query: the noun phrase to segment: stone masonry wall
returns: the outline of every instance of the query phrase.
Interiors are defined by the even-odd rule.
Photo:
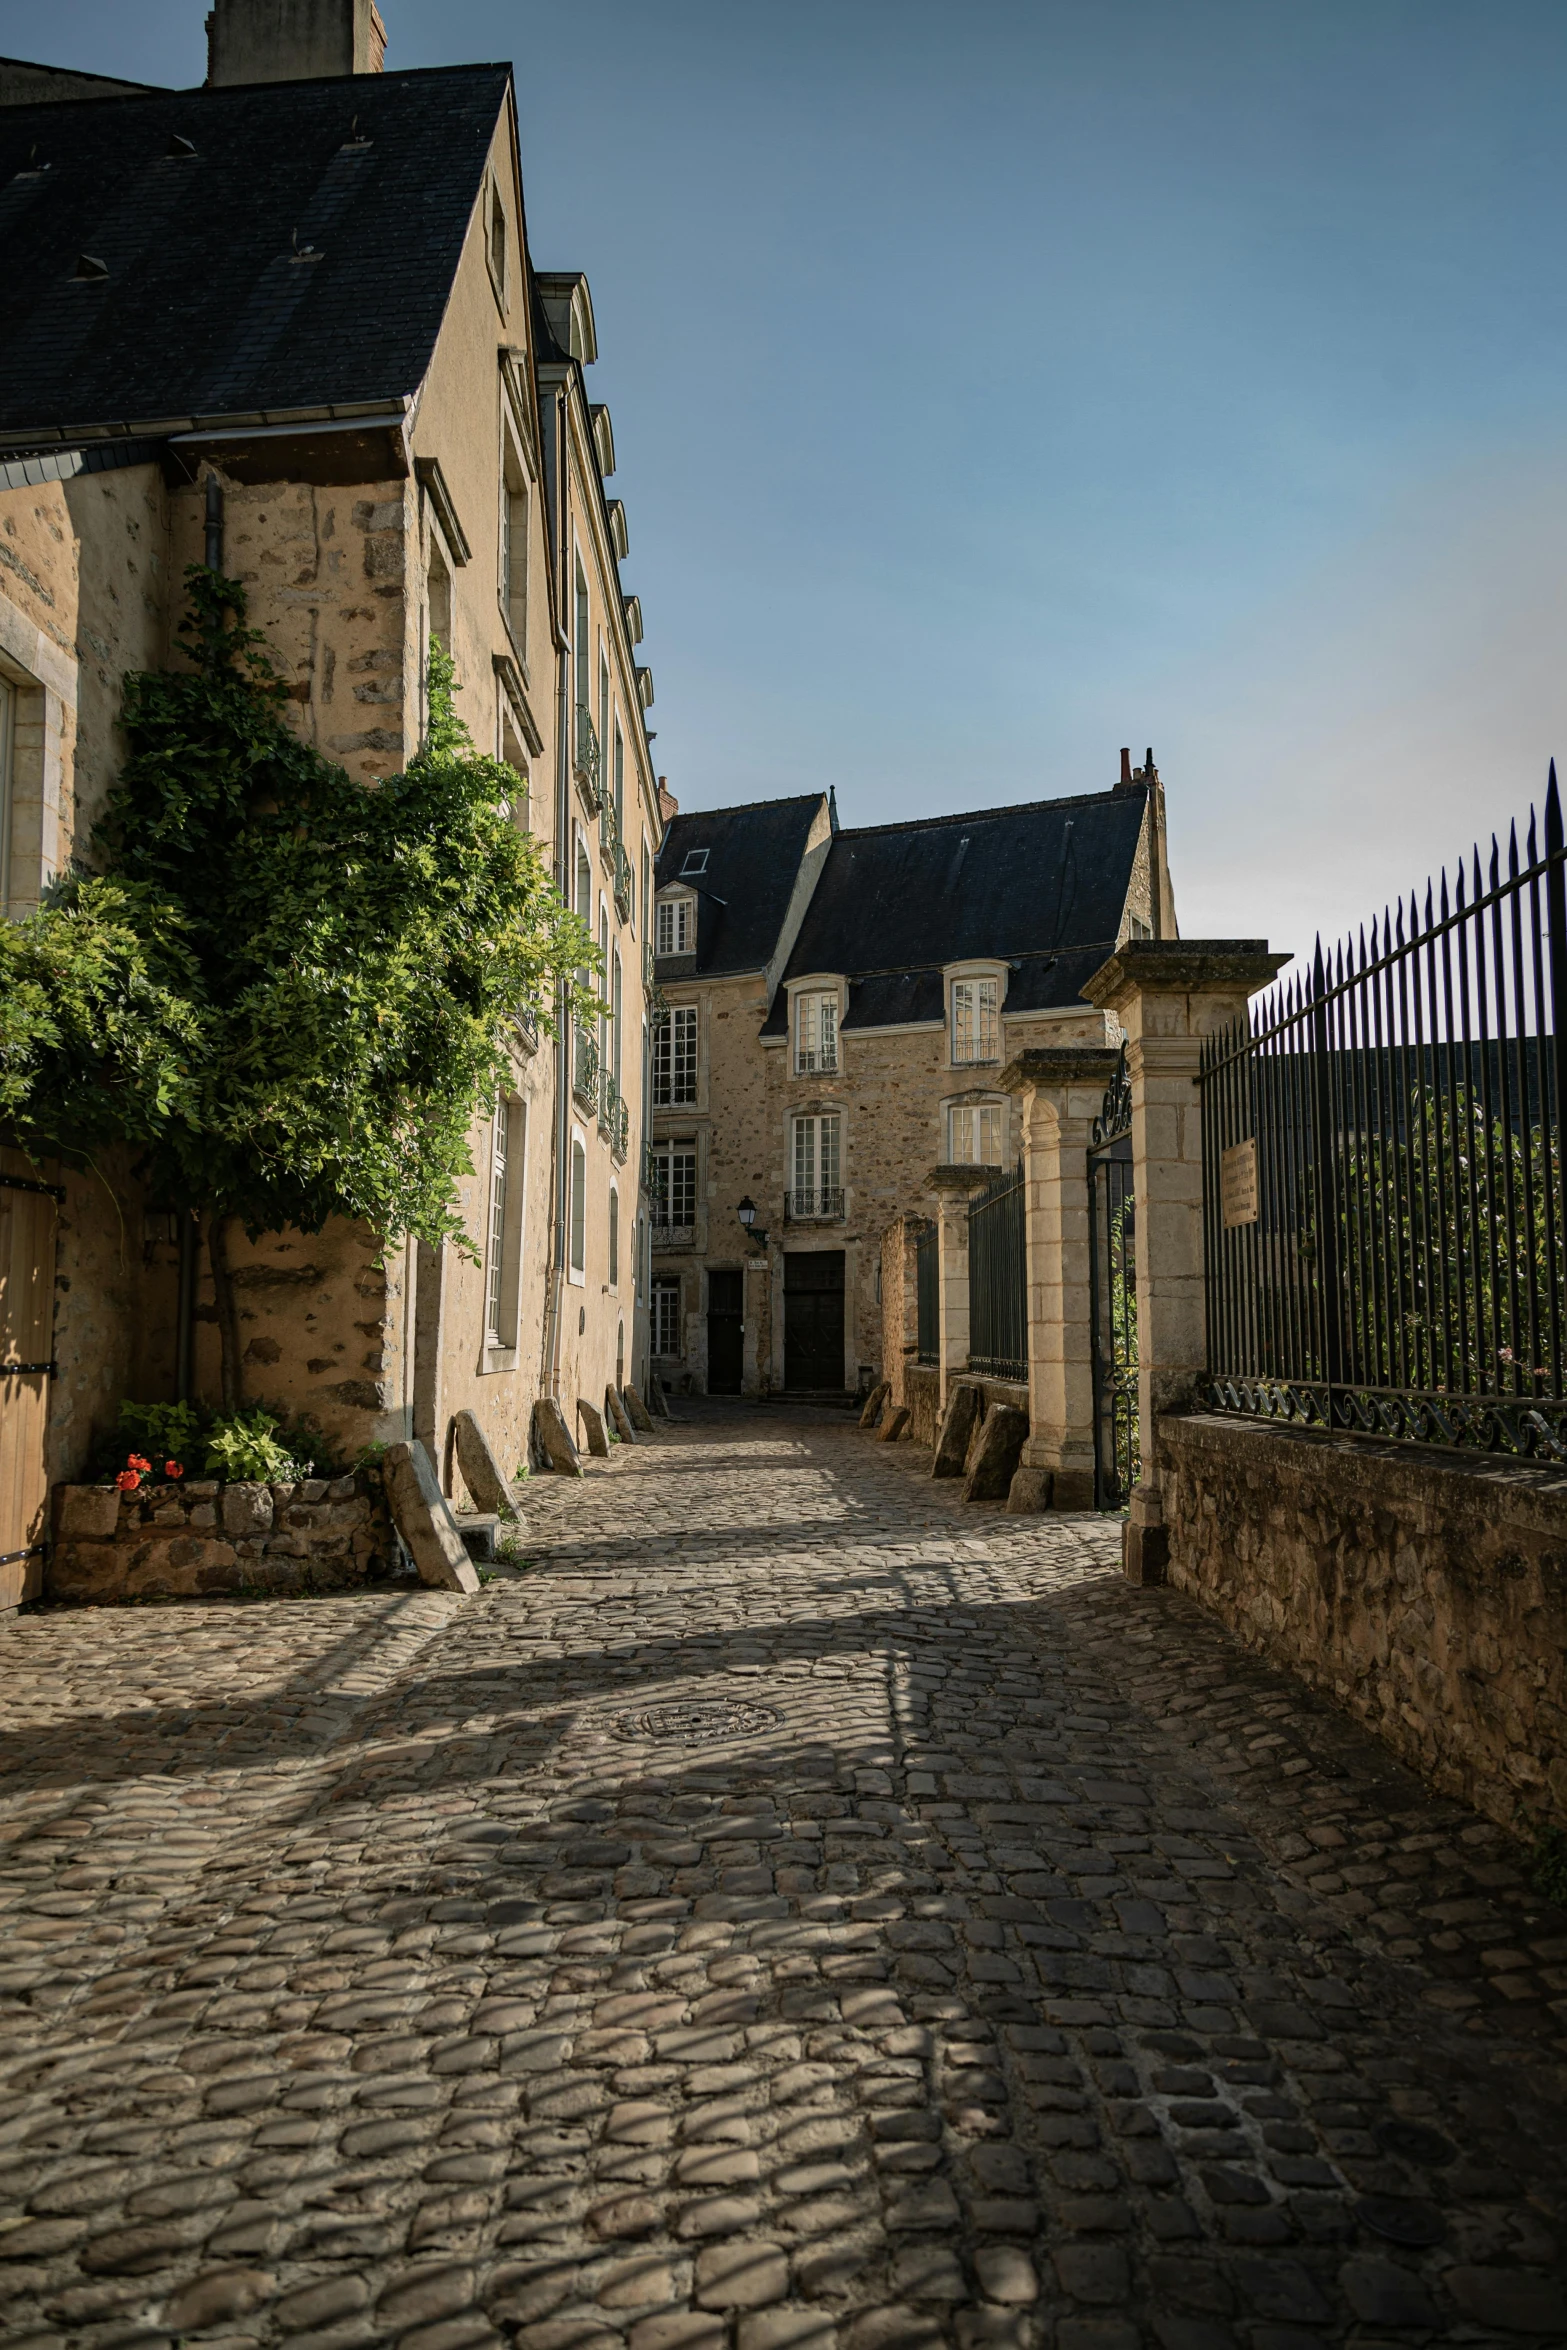
[[[360,1474],[285,1484],[202,1481],[150,1484],[130,1494],[109,1486],[58,1486],[55,1491],[55,1539],[45,1581],[49,1597],[100,1604],[156,1596],[246,1592],[269,1593],[358,1583],[391,1569],[396,1545],[379,1476]]]
[[[1530,1820],[1567,1825],[1567,1475],[1560,1470],[1278,1427],[1213,1414],[1159,1420],[1160,1482],[1170,1546],[1169,1580],[1213,1609],[1246,1644],[1289,1666],[1365,1723],[1428,1780],[1509,1826]]]

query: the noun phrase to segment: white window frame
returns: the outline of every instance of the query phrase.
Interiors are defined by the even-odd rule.
[[[492,1115],[487,1166],[488,1208],[486,1227],[483,1357],[484,1371],[514,1370],[519,1360],[522,1258],[524,1253],[526,1201],[527,1104],[519,1095],[505,1094]]]
[[[1004,987],[1002,975],[993,968],[961,971],[948,976],[948,1043],[952,1067],[990,1066],[1001,1060],[1001,1021]]]
[[[662,1138],[651,1146],[650,1154],[654,1169],[651,1190],[655,1216],[661,1206],[667,1218],[675,1206],[689,1207],[689,1217],[654,1223],[653,1230],[658,1237],[656,1245],[668,1246],[687,1245],[694,1240],[698,1199],[697,1178],[697,1144],[693,1137]],[[683,1170],[678,1188],[673,1178],[677,1161]]]
[[[664,1361],[681,1360],[684,1352],[684,1323],[682,1285],[678,1277],[655,1277],[651,1286],[650,1321],[650,1345],[654,1359]],[[673,1348],[661,1344],[661,1340],[672,1335],[675,1342]]]
[[[791,1006],[794,1028],[793,1063],[795,1074],[836,1074],[840,1067],[839,1028],[839,995],[837,989],[807,988],[794,992]]]
[[[699,1036],[697,1007],[690,1005],[671,1006],[653,1030],[653,1097],[655,1109],[696,1107],[699,1084]]]
[[[607,1285],[611,1292],[618,1292],[620,1259],[619,1204],[618,1185],[613,1180],[609,1186],[607,1236]]]
[[[689,893],[671,894],[660,897],[657,903],[656,953],[660,956],[689,954],[695,951],[696,922],[695,917],[696,898]]]
[[[586,1135],[580,1126],[573,1124],[571,1128],[568,1185],[567,1279],[570,1285],[580,1287],[586,1286],[587,1162]]]
[[[840,1220],[844,1211],[843,1160],[843,1118],[838,1110],[800,1112],[790,1118],[788,1140],[788,1183],[791,1220]]]
[[[492,284],[502,315],[506,314],[508,306],[510,227],[499,177],[492,175],[489,187],[489,200],[485,225],[486,260]]]
[[[1008,1098],[947,1104],[944,1157],[950,1164],[1004,1166],[1008,1135]],[[993,1156],[983,1151],[985,1125],[993,1120],[997,1147]],[[962,1135],[963,1147],[959,1148],[960,1132],[966,1127],[968,1132]]]

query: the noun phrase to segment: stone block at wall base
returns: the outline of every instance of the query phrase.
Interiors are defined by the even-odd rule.
[[[1162,1586],[1168,1578],[1170,1548],[1168,1530],[1161,1524],[1138,1524],[1130,1520],[1123,1526],[1123,1572],[1130,1583],[1140,1586]]]
[[[540,1397],[534,1404],[534,1433],[552,1472],[580,1478],[583,1474],[579,1453],[558,1402],[554,1398]]]
[[[891,1393],[891,1383],[884,1380],[873,1387],[867,1398],[859,1418],[859,1426],[863,1429],[874,1429],[879,1421],[883,1407]]]
[[[876,1441],[883,1443],[897,1443],[909,1425],[911,1415],[907,1406],[900,1406],[888,1412],[884,1423],[876,1433]]]
[[[977,1382],[959,1379],[951,1387],[937,1433],[931,1475],[938,1478],[965,1475],[968,1454],[981,1414],[982,1394]]]
[[[410,1551],[422,1582],[437,1587],[473,1594],[481,1587],[447,1500],[441,1491],[430,1456],[422,1443],[415,1440],[392,1445],[385,1456],[385,1482],[395,1527]]]
[[[508,1484],[493,1453],[480,1423],[472,1410],[465,1407],[454,1416],[453,1429],[456,1458],[463,1482],[478,1512],[492,1513],[508,1521],[517,1520],[518,1513]]]
[[[1095,1507],[1094,1479],[1092,1472],[1047,1467],[1020,1462],[1008,1493],[1007,1508],[1009,1514],[1032,1514],[1047,1511],[1078,1513],[1092,1512]]]
[[[963,1489],[963,1501],[1007,1499],[1018,1463],[1018,1458],[1028,1433],[1027,1415],[1008,1404],[994,1404],[987,1412],[972,1451]]]
[[[391,1572],[397,1553],[381,1479],[373,1474],[274,1486],[246,1481],[149,1484],[125,1493],[112,1486],[63,1486],[55,1488],[55,1539],[44,1578],[47,1596],[67,1603],[109,1605],[157,1597],[244,1596],[351,1586]]]

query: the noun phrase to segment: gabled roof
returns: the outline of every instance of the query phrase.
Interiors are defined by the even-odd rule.
[[[825,794],[815,793],[795,798],[678,815],[670,823],[654,870],[657,888],[685,879],[698,898],[697,949],[694,958],[681,958],[681,968],[702,977],[762,969],[774,954],[813,824],[825,807]],[[706,851],[706,865],[692,876],[683,878],[683,866]]]
[[[0,114],[0,436],[52,438],[97,427],[287,417],[291,412],[394,407],[418,389],[430,362],[511,72],[506,65],[483,65],[13,107]],[[84,254],[108,274],[77,276]]]
[[[1079,1002],[1081,982],[1114,950],[1148,798],[1145,787],[840,833],[832,845],[783,977],[819,972],[841,973],[851,980],[845,1030],[943,1020],[943,967],[972,958],[1010,963],[1005,1005],[1010,1012],[1049,1009]],[[763,1034],[785,1034],[787,1005],[781,985]]]

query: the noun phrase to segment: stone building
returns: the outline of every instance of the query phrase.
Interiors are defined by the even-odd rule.
[[[1124,752],[1120,780],[1110,791],[868,829],[840,829],[834,794],[675,816],[659,855],[654,906],[656,975],[668,1009],[654,1036],[652,1349],[665,1378],[707,1392],[854,1392],[880,1375],[880,1237],[899,1216],[933,1212],[940,1168],[1011,1165],[1020,1148],[1015,1101],[999,1084],[1004,1065],[1029,1047],[1107,1042],[1114,1026],[1079,989],[1123,939],[1177,934],[1166,852],[1162,787],[1151,759],[1135,772]]]
[[[6,258],[0,301],[0,886],[12,919],[82,857],[120,753],[115,729],[124,672],[170,661],[188,562],[214,559],[240,580],[292,686],[292,723],[366,784],[403,767],[422,737],[428,640],[449,645],[474,742],[510,760],[524,783],[516,809],[604,948],[613,1016],[582,1037],[517,1036],[511,1094],[473,1136],[461,1210],[481,1263],[341,1225],[235,1244],[248,1393],[313,1415],[341,1447],[418,1432],[451,1477],[453,1414],[471,1406],[508,1472],[526,1457],[535,1398],[595,1401],[645,1359],[645,1311],[637,1299],[646,985],[645,912],[661,826],[645,724],[652,680],[636,658],[641,609],[619,579],[627,541],[608,415],[586,389],[597,341],[586,279],[535,272],[526,244],[514,88],[504,65],[382,72],[382,22],[366,0],[215,0],[205,87],[104,94],[94,78],[12,69],[0,113],[0,189]],[[216,1336],[209,1278],[190,1229],[137,1191],[127,1168],[25,1170],[12,1152],[3,1171],[64,1187],[36,1276],[57,1281],[47,1433],[4,1471],[29,1558],[0,1571],[0,1605],[36,1586],[43,1483],[76,1473],[121,1399],[216,1393]]]

